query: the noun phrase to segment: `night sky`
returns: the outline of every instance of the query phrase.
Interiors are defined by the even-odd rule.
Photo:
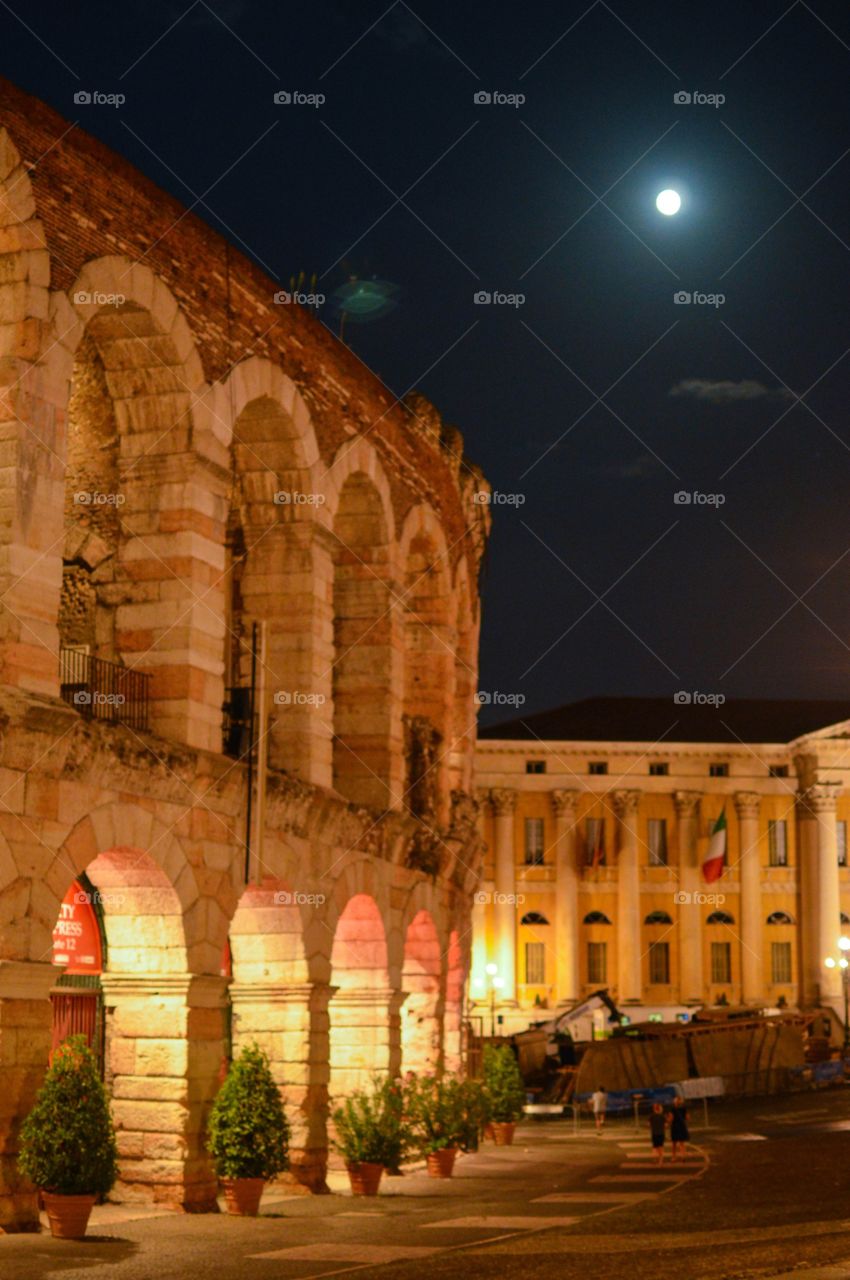
[[[314,271],[328,297],[350,279],[389,281],[398,288],[392,313],[344,332],[352,348],[399,396],[417,387],[465,434],[467,449],[499,493],[525,499],[498,505],[485,569],[481,689],[524,696],[527,712],[594,694],[668,695],[681,688],[744,697],[850,697],[850,343],[847,320],[850,291],[850,8],[814,3],[570,3],[420,2],[237,0],[6,3],[0,0],[3,73],[124,156],[197,213],[279,280]],[[668,186],[683,193],[682,212],[667,219],[654,209],[655,195]],[[124,106],[76,106],[80,89],[127,96]],[[278,91],[326,95],[322,106],[273,103]],[[474,303],[477,291],[525,296],[522,305]],[[526,96],[524,102],[476,103],[480,93]],[[673,101],[679,93],[725,96],[725,103]],[[675,502],[676,492],[721,496],[724,502]],[[715,302],[675,304],[675,292],[715,296]],[[517,714],[491,704],[483,723]],[[321,318],[339,330],[329,305]]]

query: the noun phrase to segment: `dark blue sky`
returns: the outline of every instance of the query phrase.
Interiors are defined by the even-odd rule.
[[[354,349],[399,395],[415,385],[458,425],[496,490],[525,500],[497,507],[485,578],[481,688],[525,695],[529,711],[592,694],[669,694],[682,687],[739,696],[850,697],[849,354],[850,186],[850,9],[814,3],[533,3],[284,3],[277,0],[133,0],[26,6],[13,0],[0,8],[4,73],[119,151],[188,205],[204,194],[195,210],[284,282],[297,271],[316,272],[328,294],[352,276],[390,280],[401,290],[393,315],[345,332]],[[654,208],[655,194],[668,185],[684,192],[682,213],[666,220]],[[124,106],[74,106],[79,89],[126,94]],[[278,90],[326,95],[322,107],[274,105]],[[522,306],[475,305],[478,290],[524,294]],[[673,303],[678,290],[726,296],[721,305]],[[726,95],[723,105],[674,103],[676,92]],[[526,95],[520,106],[473,101],[480,91]],[[723,496],[722,505],[674,502],[678,491]]]

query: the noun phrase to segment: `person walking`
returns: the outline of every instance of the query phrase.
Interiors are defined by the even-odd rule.
[[[591,1106],[594,1116],[597,1133],[601,1133],[605,1123],[607,1107],[607,1094],[603,1086],[598,1085],[596,1090],[591,1097]]]
[[[689,1140],[688,1113],[683,1100],[680,1096],[675,1096],[672,1109],[669,1114],[672,1157],[674,1162],[678,1159],[684,1162],[685,1156],[685,1146]]]
[[[657,1163],[662,1165],[664,1157],[665,1134],[667,1119],[660,1103],[655,1102],[652,1106],[649,1116],[649,1124],[653,1154]]]

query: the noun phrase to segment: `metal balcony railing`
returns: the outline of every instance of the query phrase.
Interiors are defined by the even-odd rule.
[[[62,699],[75,708],[86,718],[122,723],[142,732],[148,729],[150,676],[121,666],[116,663],[93,656],[81,649],[60,648],[60,692]]]
[[[223,705],[223,753],[235,759],[246,759],[251,750],[252,736],[252,691],[250,687],[229,687],[225,690],[227,699]]]

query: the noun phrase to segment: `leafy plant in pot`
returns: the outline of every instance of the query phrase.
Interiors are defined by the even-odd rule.
[[[289,1128],[278,1089],[270,1070],[268,1058],[256,1044],[244,1048],[231,1067],[214,1101],[208,1124],[208,1147],[223,1185],[229,1212],[246,1216],[256,1216],[265,1183],[288,1168]]]
[[[403,1121],[404,1097],[400,1086],[393,1081],[375,1078],[370,1091],[357,1091],[333,1109],[332,1118],[335,1131],[334,1145],[345,1160],[353,1195],[377,1195],[384,1169],[398,1170],[405,1148]]]
[[[483,1083],[488,1124],[491,1128],[496,1145],[512,1145],[517,1120],[521,1119],[526,1098],[525,1089],[516,1059],[509,1046],[485,1046],[483,1064]]]
[[[113,1187],[117,1174],[117,1151],[107,1095],[98,1073],[97,1065],[83,1035],[70,1037],[58,1048],[30,1113],[22,1127],[18,1162],[19,1170],[40,1189],[53,1236],[78,1240],[84,1236],[92,1208],[97,1197],[105,1194]]]
[[[406,1087],[405,1110],[415,1148],[425,1155],[429,1176],[441,1178],[451,1177],[457,1152],[469,1139],[469,1128],[463,1084],[459,1080],[425,1076],[413,1078]]]

